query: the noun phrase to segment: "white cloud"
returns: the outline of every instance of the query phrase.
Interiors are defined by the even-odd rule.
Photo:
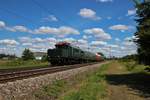
[[[26,32],[34,34],[50,34],[55,35],[59,37],[63,37],[67,35],[74,34],[75,35],[79,35],[80,34],[78,30],[72,27],[66,26],[61,26],[57,28],[56,27],[42,26],[36,29],[31,30],[24,26],[20,25],[12,26],[13,27],[5,26],[5,23],[2,21],[0,21],[0,27],[4,27],[5,30],[13,32]]]
[[[117,42],[122,41],[118,38],[115,38],[115,41],[119,41]]]
[[[42,39],[38,37],[37,38],[33,38],[32,41],[34,43],[41,43],[45,41],[45,40]]]
[[[115,44],[109,44],[108,47],[115,48],[119,48],[119,46]]]
[[[111,36],[102,29],[100,28],[94,28],[90,29],[86,29],[85,28],[84,33],[91,34],[92,34],[97,38],[99,38],[103,40],[107,40],[111,39]]]
[[[129,11],[128,9],[128,13],[127,16],[131,16],[136,14],[136,9],[130,9]]]
[[[88,39],[88,36],[87,35],[83,35],[83,39]]]
[[[70,43],[77,42],[77,40],[73,38],[66,38],[58,40],[61,41],[65,41]]]
[[[123,40],[126,41],[132,41],[137,39],[137,37],[135,36],[130,36],[132,37],[127,37]]]
[[[51,37],[53,38],[43,38],[35,37],[37,38],[24,37],[20,37],[19,40],[22,44],[22,46],[25,46],[22,48],[26,47],[32,50],[33,51],[39,51],[46,52],[47,50],[47,49],[51,48],[51,49],[55,47],[56,42],[57,42],[55,38]]]
[[[39,29],[35,29],[33,33],[38,34],[42,34],[51,33],[49,34],[59,33],[59,30],[57,28],[53,28],[48,26],[43,26],[41,27],[37,28]]]
[[[125,41],[124,40],[123,45],[128,46],[136,46],[136,44],[134,42],[130,41]]]
[[[16,31],[23,32],[28,32],[28,29],[24,26],[15,26],[12,28]]]
[[[29,30],[24,26],[14,26],[13,28],[17,31],[23,32],[27,32]]]
[[[22,43],[28,43],[32,41],[32,39],[28,37],[19,37],[19,41]]]
[[[88,42],[86,40],[80,39],[78,41],[79,44],[87,44]]]
[[[76,34],[76,35],[80,34],[79,31],[71,27],[66,26],[62,26],[58,28],[51,27],[47,26],[48,27],[45,26],[43,26],[39,28],[34,30],[33,33],[36,34],[51,34],[55,35],[62,36],[62,37],[70,34]]]
[[[31,33],[31,30],[30,30],[24,26],[18,25],[17,26],[9,27],[8,26],[4,28],[7,30],[13,32],[26,32]]]
[[[49,16],[42,19],[42,21],[52,21],[57,22],[58,21],[57,17],[53,15],[49,15]]]
[[[50,42],[55,42],[58,41],[54,38],[46,38],[45,41]]]
[[[85,8],[82,9],[81,8],[79,13],[78,13],[81,17],[90,19],[95,20],[100,20],[102,18],[98,16],[97,16],[95,11],[91,9]]]
[[[21,45],[26,46],[32,46],[32,43],[24,43]]]
[[[5,22],[1,21],[0,22],[0,28],[5,27]]]
[[[18,45],[20,44],[16,41],[11,39],[2,39],[4,40],[0,40],[0,44],[3,45],[9,46],[13,45],[16,46],[14,45]]]
[[[107,19],[110,20],[113,18],[110,16],[108,16]]]
[[[90,38],[92,38],[92,36],[88,35],[83,35],[83,37],[82,38],[86,40]]]
[[[130,29],[129,28],[127,25],[123,25],[119,24],[120,25],[114,25],[109,27],[109,29],[114,30],[119,30],[123,32]]]
[[[98,2],[103,2],[101,3],[106,2],[112,2],[114,0],[95,0]]]
[[[102,46],[107,45],[107,42],[101,41],[92,41],[90,44],[90,45],[95,46]]]
[[[35,37],[37,38],[24,37],[19,37],[19,41],[22,43],[46,43],[44,42],[48,43],[52,42],[56,42],[56,39],[54,38],[43,38]]]
[[[60,26],[62,27],[58,27],[60,28],[58,29],[60,34],[79,34],[79,31],[71,27],[64,26]]]

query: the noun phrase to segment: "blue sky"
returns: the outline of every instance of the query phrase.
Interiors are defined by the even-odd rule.
[[[60,41],[67,41],[83,49],[87,49],[93,52],[102,52],[109,57],[110,55],[117,56],[123,56],[129,54],[136,53],[136,47],[134,43],[129,41],[130,39],[134,38],[133,35],[136,30],[136,23],[134,22],[136,9],[134,7],[134,3],[130,0],[10,0],[1,0],[0,3],[0,53],[8,53],[12,54],[14,53],[19,56],[20,56],[24,48],[29,48],[33,51],[42,51],[46,52],[47,48],[54,48],[54,44]]]

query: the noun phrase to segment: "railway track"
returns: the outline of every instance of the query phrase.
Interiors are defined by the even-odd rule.
[[[95,63],[90,63],[86,64],[79,64],[71,65],[63,66],[49,67],[42,68],[32,69],[26,70],[28,69],[24,70],[19,70],[9,71],[11,72],[7,71],[2,73],[0,73],[0,83],[4,83],[8,82],[22,79],[32,77],[38,76],[40,75],[53,73],[67,70],[76,68],[83,67],[88,65],[97,64]]]

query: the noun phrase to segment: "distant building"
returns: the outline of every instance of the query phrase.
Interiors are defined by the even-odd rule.
[[[48,55],[47,54],[46,52],[33,52],[36,60],[41,60],[44,55]]]

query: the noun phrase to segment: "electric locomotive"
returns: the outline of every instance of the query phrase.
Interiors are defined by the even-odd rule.
[[[79,48],[71,45],[70,43],[66,42],[59,42],[58,44],[57,42],[54,49],[48,49],[48,58],[49,62],[53,65],[63,65],[74,64],[85,63],[92,62],[101,61],[102,59],[102,58],[99,54],[95,54],[87,51],[82,50]]]

